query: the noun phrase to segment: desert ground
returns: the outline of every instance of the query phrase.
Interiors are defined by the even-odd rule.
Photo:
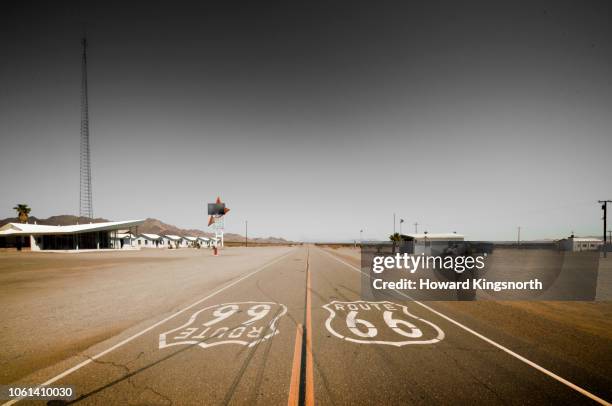
[[[421,330],[422,337],[406,339],[397,330],[376,325],[376,339],[364,338],[364,329],[352,336],[349,305],[360,306],[356,326],[380,316],[372,304],[361,303],[360,258],[358,249],[305,246],[226,248],[218,258],[209,251],[192,249],[70,254],[0,252],[1,360],[0,384],[74,386],[77,396],[71,403],[99,405],[112,404],[442,404],[486,403],[497,404],[587,404],[612,400],[612,302],[399,302],[387,305],[394,316],[401,315]],[[600,263],[602,273],[612,272],[612,257]],[[46,404],[25,399],[18,403]]]

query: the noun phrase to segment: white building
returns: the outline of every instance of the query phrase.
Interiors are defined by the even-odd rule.
[[[177,248],[186,247],[186,245],[182,237],[175,235],[163,235],[164,239],[168,242],[168,247],[171,248]]]
[[[198,241],[197,237],[187,236],[183,237],[183,238],[186,243],[188,247],[194,247],[195,245]]]
[[[573,235],[569,237],[559,241],[560,246],[561,250],[578,252],[581,251],[596,251],[600,250],[603,244],[603,240],[595,238],[574,237]]]
[[[204,237],[205,236],[200,236],[197,238],[200,245],[200,246],[205,247],[210,247],[211,242],[210,238]]]
[[[128,234],[134,234],[138,226],[143,224],[145,220],[132,220],[127,221],[81,224],[60,226],[14,223],[8,223],[0,228],[0,239],[5,247],[15,243],[18,247],[29,247],[33,251],[49,250],[54,251],[121,249],[125,247],[125,241],[118,236],[124,236],[124,231],[128,230]],[[120,241],[124,241],[123,246]]]
[[[136,242],[135,243],[136,238],[134,235],[128,232],[123,232],[126,230],[119,230],[116,234],[112,236],[112,245],[121,249],[138,249]]]
[[[454,242],[460,242],[464,241],[464,236],[456,233],[417,233],[413,234],[402,234],[402,241],[400,244],[400,251],[415,254],[438,255],[446,249]]]
[[[160,235],[147,233],[143,233],[138,235],[136,239],[136,243],[139,247],[144,248],[165,248],[164,241]]]

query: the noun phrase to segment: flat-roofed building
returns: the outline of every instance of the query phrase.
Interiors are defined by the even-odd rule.
[[[405,253],[413,254],[438,255],[454,243],[460,242],[464,241],[464,236],[455,232],[451,233],[423,233],[405,234],[401,235],[400,252]]]
[[[580,251],[596,251],[600,250],[603,244],[603,240],[597,238],[585,237],[576,237],[572,234],[570,237],[563,239],[559,241],[559,245],[562,250],[569,251],[579,252]]]

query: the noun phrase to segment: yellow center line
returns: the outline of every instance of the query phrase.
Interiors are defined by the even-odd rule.
[[[290,388],[288,402],[288,406],[299,406],[300,386],[300,375],[302,352],[303,326],[298,323],[297,328],[295,342],[293,363],[292,368]]]
[[[309,268],[307,274],[307,285],[306,308],[306,350],[305,393],[305,406],[314,406],[314,391],[313,368],[312,339],[311,299],[311,273]]]

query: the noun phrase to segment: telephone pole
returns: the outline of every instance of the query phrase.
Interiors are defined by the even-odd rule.
[[[415,226],[415,234],[418,234],[418,227],[419,223],[417,222],[416,221],[413,225]]]
[[[520,248],[520,236],[521,228],[522,227],[518,226],[517,244]]]
[[[245,247],[248,247],[248,222],[249,221],[245,220]]]
[[[603,247],[604,258],[607,258],[607,240],[606,236],[607,226],[607,205],[608,203],[612,203],[612,200],[600,200],[597,202],[602,204],[602,206],[601,207],[603,211],[603,244],[602,249]]]

